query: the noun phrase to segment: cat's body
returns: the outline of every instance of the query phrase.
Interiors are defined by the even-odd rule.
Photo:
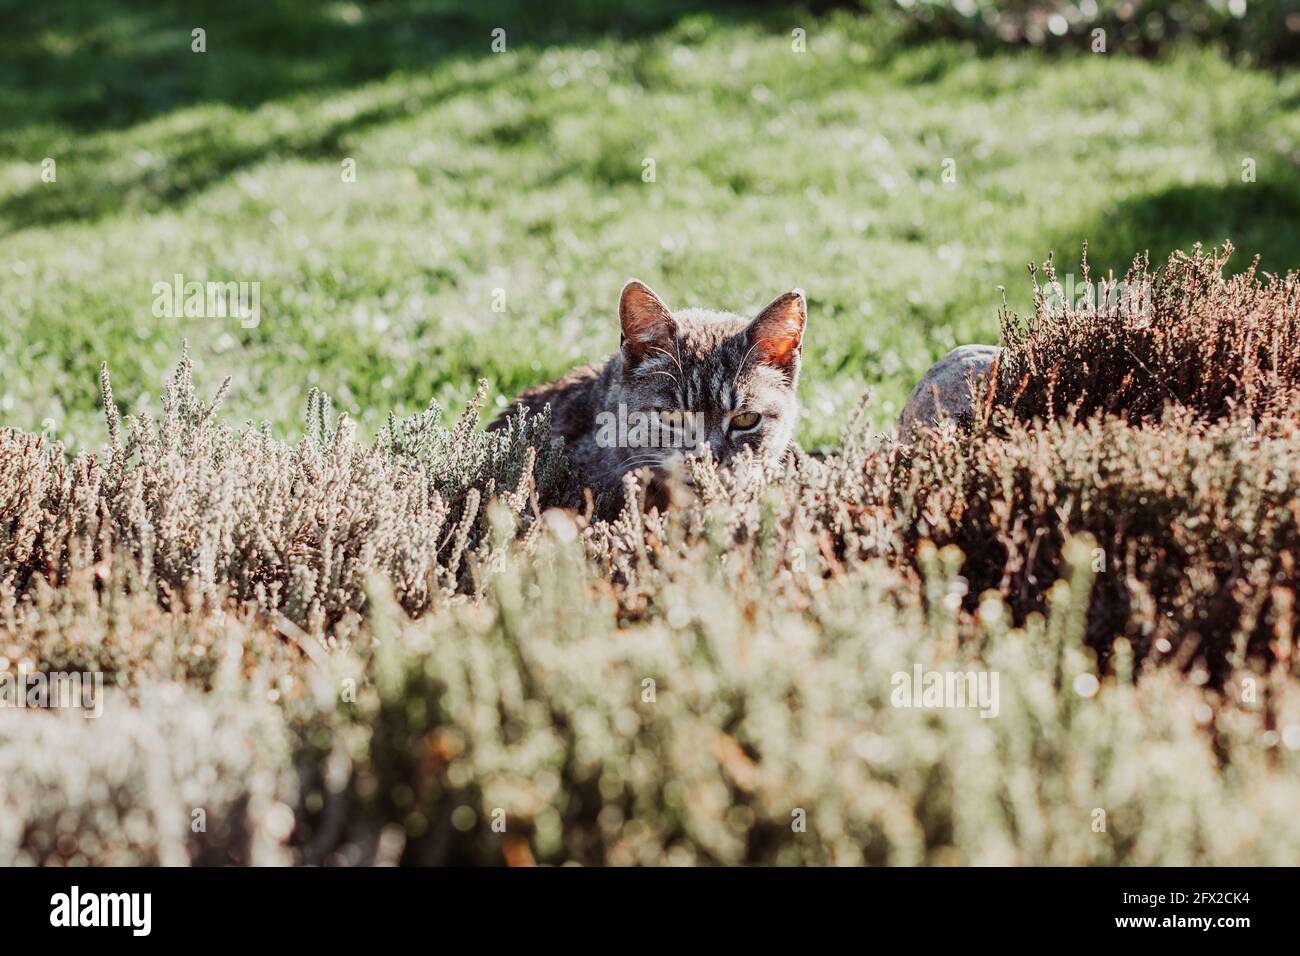
[[[526,390],[516,401],[535,413],[550,405],[552,434],[562,438],[589,486],[598,494],[620,500],[624,474],[645,466],[660,474],[679,473],[685,457],[707,453],[724,465],[748,447],[757,459],[778,460],[785,454],[799,414],[796,390],[807,304],[797,289],[778,298],[751,321],[733,314],[691,308],[673,314],[648,287],[634,280],[624,287],[619,308],[622,339],[620,351],[599,365],[581,367],[552,382]]]

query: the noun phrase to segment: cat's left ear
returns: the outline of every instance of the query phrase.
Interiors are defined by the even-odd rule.
[[[802,339],[807,319],[807,305],[802,289],[795,289],[780,296],[767,306],[749,325],[746,333],[753,349],[753,357],[760,363],[773,366],[793,375],[797,372],[801,351]]]
[[[669,352],[673,348],[678,328],[667,305],[647,286],[632,278],[624,287],[620,296],[619,310],[622,336],[621,345],[625,359],[629,367],[633,367],[653,354]]]

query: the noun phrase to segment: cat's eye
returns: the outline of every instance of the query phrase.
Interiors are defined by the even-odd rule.
[[[756,412],[745,412],[732,416],[730,422],[730,426],[731,430],[742,431],[754,428],[759,422],[761,418],[760,414]]]

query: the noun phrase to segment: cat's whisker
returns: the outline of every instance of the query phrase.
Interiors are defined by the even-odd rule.
[[[627,471],[647,465],[662,464],[662,457],[655,455],[642,455],[624,462],[624,469]]]
[[[626,474],[639,469],[645,467],[667,471],[668,467],[662,458],[655,456],[647,456],[624,463],[621,473]]]
[[[666,355],[675,362],[679,372],[685,373],[680,358],[680,342],[675,338],[674,344],[676,355],[670,353],[665,349],[660,346],[652,346],[653,350],[660,352]]]
[[[757,342],[752,343],[743,357],[738,370],[736,378],[737,380],[747,366],[749,358],[752,353],[759,343]]]

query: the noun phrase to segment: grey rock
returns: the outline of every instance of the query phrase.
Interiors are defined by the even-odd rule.
[[[935,425],[946,419],[956,421],[966,411],[973,411],[973,400],[970,386],[972,381],[987,377],[1001,348],[988,345],[964,345],[952,350],[929,369],[914,388],[897,422],[899,436],[905,441],[909,438],[914,427],[918,425]]]

